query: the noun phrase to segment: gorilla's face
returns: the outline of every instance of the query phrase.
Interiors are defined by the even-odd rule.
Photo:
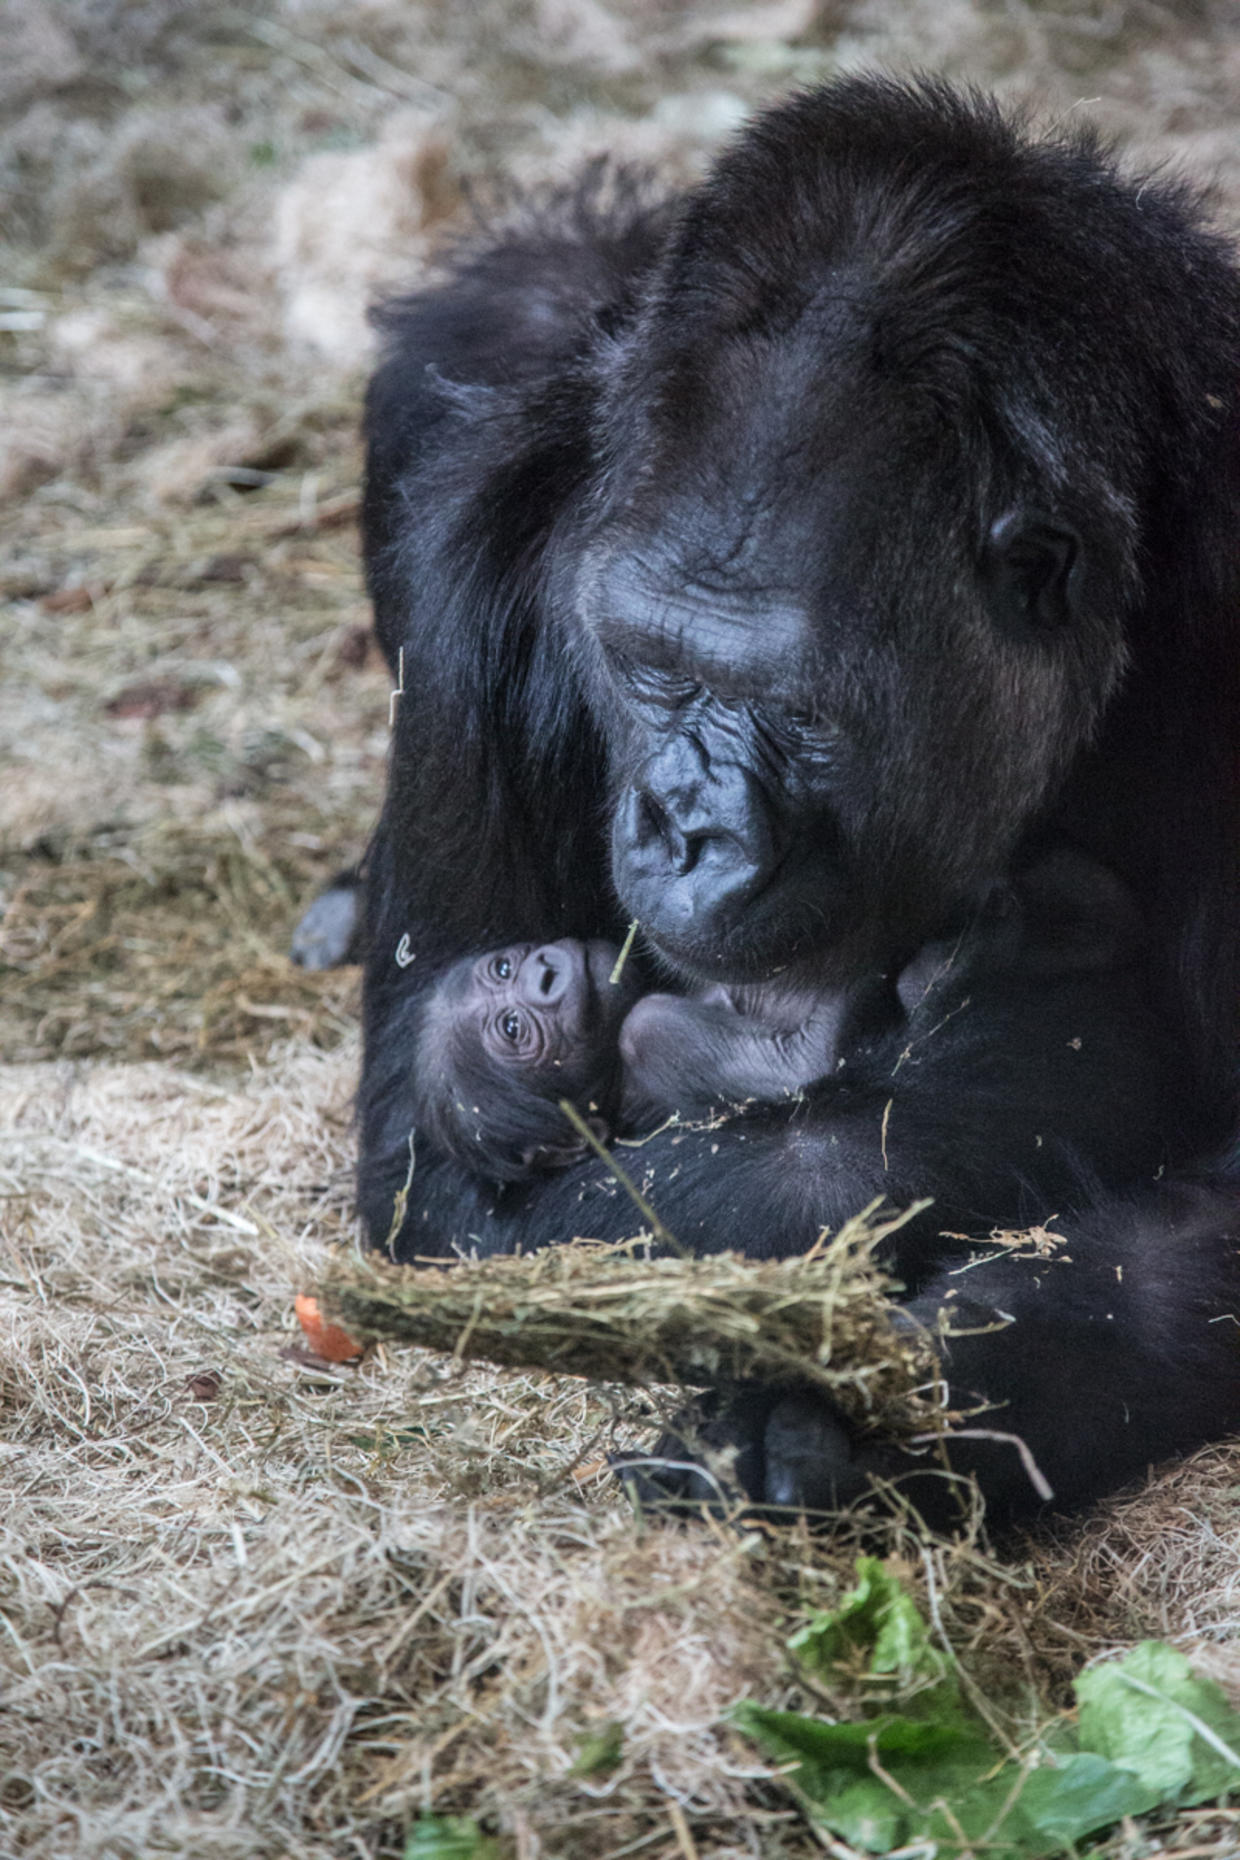
[[[479,1070],[497,1078],[507,1073],[524,1080],[531,1091],[557,1099],[598,1081],[614,1069],[619,1027],[641,988],[631,970],[610,981],[620,951],[607,941],[565,938],[553,943],[514,945],[463,960],[448,970],[438,985],[435,1010],[451,1040],[475,1056],[469,1079],[460,1082],[466,1095]]]
[[[642,468],[617,488],[585,555],[575,594],[613,764],[612,867],[620,901],[670,963],[694,978],[751,979],[789,968],[822,983],[895,962],[982,896],[1092,730],[1123,669],[1122,537],[1087,545],[1085,511],[1030,488],[1029,479],[964,420],[948,420],[938,399],[879,369],[851,311],[842,326],[838,312],[827,324],[718,344],[711,364],[696,355],[691,375],[670,365],[639,420]]]

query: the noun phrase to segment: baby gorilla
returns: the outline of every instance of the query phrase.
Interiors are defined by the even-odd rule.
[[[517,945],[461,961],[448,970],[424,1000],[416,1045],[415,1114],[417,1127],[437,1148],[491,1181],[517,1181],[575,1160],[585,1146],[559,1106],[564,1098],[578,1106],[600,1139],[656,1122],[673,1111],[692,1115],[754,1099],[769,1100],[797,1092],[835,1068],[845,1023],[854,1024],[860,1003],[843,993],[796,999],[765,990],[712,988],[691,997],[641,991],[630,970],[612,982],[618,951],[609,942],[566,940],[540,945]]]
[[[653,1126],[674,1111],[692,1117],[750,1102],[779,1101],[829,1077],[844,1082],[870,1046],[902,1025],[920,1052],[968,1010],[974,985],[1001,976],[1014,994],[1030,977],[1074,974],[1129,962],[1144,933],[1126,886],[1086,855],[1060,847],[1034,862],[1011,884],[996,886],[957,936],[925,944],[890,978],[878,976],[844,989],[788,990],[775,981],[743,988],[714,986],[688,996],[645,991],[633,967],[613,982],[618,950],[603,940],[519,944],[459,961],[424,995],[415,1028],[414,1107],[416,1126],[434,1146],[487,1180],[514,1182],[577,1160],[585,1145],[559,1106],[565,1098],[578,1107],[600,1139]]]

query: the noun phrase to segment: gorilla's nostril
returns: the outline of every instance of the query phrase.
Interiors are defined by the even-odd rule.
[[[638,845],[645,846],[655,839],[664,840],[666,833],[667,817],[663,809],[648,792],[638,791],[635,823],[635,837]]]
[[[672,864],[676,876],[685,877],[692,873],[698,863],[707,835],[686,835],[680,842],[678,846],[672,853]]]
[[[671,813],[657,797],[643,790],[638,796],[635,843],[640,850],[648,850],[656,846],[674,873],[680,874],[690,869],[696,858],[688,838],[680,829]]]

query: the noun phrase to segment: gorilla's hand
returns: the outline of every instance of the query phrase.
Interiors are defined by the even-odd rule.
[[[749,1382],[704,1397],[695,1409],[678,1418],[647,1454],[627,1452],[613,1456],[612,1465],[638,1501],[647,1506],[679,1509],[724,1508],[739,1496],[768,1511],[826,1513],[848,1504],[866,1489],[868,1469],[856,1455],[843,1422],[828,1400],[812,1391],[784,1391]]]

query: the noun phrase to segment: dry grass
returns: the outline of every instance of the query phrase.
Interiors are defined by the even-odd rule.
[[[733,1698],[780,1687],[780,1611],[763,1538],[721,1529],[643,1529],[603,1473],[579,1468],[636,1418],[642,1403],[546,1376],[496,1377],[411,1349],[335,1375],[303,1360],[291,1321],[290,1294],[321,1266],[327,1241],[348,1232],[350,1045],[324,1055],[296,1045],[246,1083],[218,1086],[156,1064],[10,1067],[0,1098],[0,1185],[6,1225],[0,1391],[7,1500],[0,1551],[7,1681],[0,1743],[16,1851],[109,1855],[388,1852],[419,1805],[478,1808],[539,1827],[556,1852],[606,1855],[679,1802],[705,1825],[742,1813],[754,1764],[717,1725]],[[592,1734],[621,1725],[623,1755],[605,1776],[569,1774]]]
[[[319,1285],[325,1308],[360,1340],[398,1337],[464,1360],[479,1358],[508,1367],[528,1367],[639,1386],[660,1382],[700,1387],[751,1380],[815,1385],[859,1423],[912,1430],[931,1425],[939,1410],[934,1397],[934,1359],[929,1338],[897,1329],[887,1299],[891,1284],[875,1260],[875,1248],[902,1220],[881,1218],[869,1210],[799,1259],[757,1263],[730,1252],[703,1258],[650,1258],[648,1241],[609,1246],[578,1239],[519,1258],[490,1259],[451,1266],[394,1266],[379,1256],[335,1259]]]
[[[266,489],[261,505],[223,508],[214,500],[159,520],[85,527],[52,505],[21,524],[23,562],[9,573],[28,598],[12,606],[8,724],[9,778],[0,801],[0,1047],[11,1060],[50,1054],[241,1058],[295,1032],[322,1044],[340,1037],[351,1019],[353,981],[298,972],[286,960],[289,931],[308,895],[361,849],[384,763],[387,682],[366,632],[358,582],[351,434],[324,472],[292,472]]]
[[[1,1809],[14,1853],[110,1857],[398,1854],[408,1818],[422,1808],[479,1813],[527,1855],[675,1854],[679,1813],[701,1856],[807,1856],[815,1848],[752,1757],[719,1723],[741,1695],[796,1701],[781,1642],[802,1611],[839,1598],[858,1540],[705,1521],[679,1526],[634,1520],[600,1463],[650,1415],[643,1398],[542,1375],[486,1371],[409,1347],[378,1351],[362,1369],[332,1372],[304,1359],[290,1313],[291,1293],[323,1272],[329,1245],[348,1242],[352,1041],[324,1053],[297,1041],[271,1053],[246,1081],[150,1063],[48,1062],[7,1068],[0,1086],[0,1208],[3,1212],[0,1373],[5,1509],[0,1539],[5,1709],[0,1719]],[[974,1544],[934,1547],[897,1532],[892,1553],[1012,1728],[1093,1652],[1152,1631],[1225,1650],[1234,1630],[1240,1523],[1233,1458],[1219,1449],[1049,1547],[995,1561]]]
[[[828,1537],[731,1521],[636,1521],[603,1468],[608,1448],[648,1436],[655,1409],[645,1394],[385,1346],[354,1371],[307,1361],[289,1304],[354,1237],[350,1203],[355,974],[307,978],[283,960],[289,929],[313,888],[362,849],[383,782],[388,680],[368,639],[353,524],[366,295],[424,263],[437,227],[461,221],[463,194],[559,176],[602,145],[691,171],[703,148],[759,96],[842,65],[926,63],[1090,115],[1239,196],[1240,43],[1223,5],[992,5],[989,0],[792,0],[734,8],[643,0],[486,0],[476,8],[267,0],[187,8],[177,0],[24,0],[0,19],[0,987],[0,1853],[28,1860],[397,1856],[420,1809],[477,1814],[510,1859],[803,1860],[821,1849],[721,1719],[732,1699],[798,1700],[781,1642],[805,1611],[838,1599],[858,1541],[855,1521]],[[976,1534],[949,1548],[894,1526],[889,1551],[961,1656],[999,1724],[1018,1732],[1087,1658],[1150,1632],[1181,1642],[1239,1695],[1240,1461],[1220,1447],[1050,1539],[991,1553]],[[1117,1831],[1108,1860],[1240,1852],[1236,1818],[1205,1815]]]
[[[313,974],[291,967],[283,944],[311,861],[287,858],[274,821],[261,842],[246,834],[243,823],[224,820],[213,829],[157,829],[127,836],[121,850],[90,846],[86,856],[30,861],[13,891],[0,935],[0,962],[8,971],[1,1022],[11,1057],[21,1059],[52,1051],[79,1057],[90,1055],[243,1058],[294,1032],[321,1044],[343,1037],[355,1018],[355,978],[342,973]]]

